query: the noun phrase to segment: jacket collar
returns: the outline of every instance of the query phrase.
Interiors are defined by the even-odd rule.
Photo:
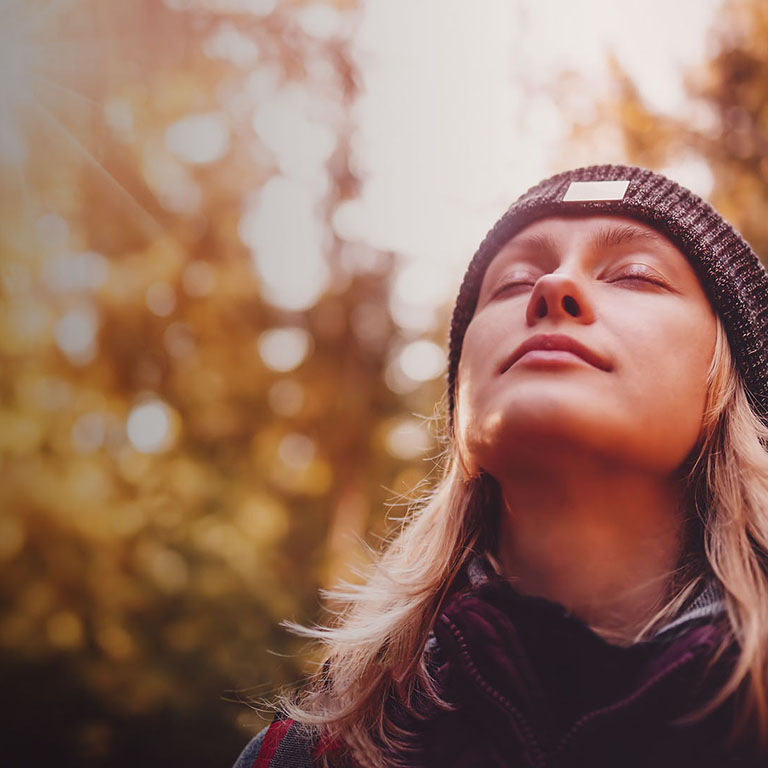
[[[609,644],[556,603],[518,594],[507,580],[499,578],[487,563],[474,561],[467,567],[470,589],[451,598],[439,613],[434,629],[438,645],[436,677],[447,697],[485,717],[513,724],[534,764],[536,754],[558,752],[588,724],[613,719],[627,723],[639,718],[661,722],[688,713],[696,701],[701,702],[704,671],[723,639],[716,623],[694,621],[718,613],[712,593],[703,593],[677,618],[651,639],[625,648]]]
[[[656,630],[652,638],[669,637],[668,633],[672,630],[680,631],[692,622],[707,619],[714,620],[718,617],[724,615],[726,611],[722,590],[714,579],[710,579],[694,596],[682,610],[680,614],[663,626]],[[492,580],[500,578],[486,558],[475,555],[468,562],[466,571],[469,585],[474,589],[478,588]]]

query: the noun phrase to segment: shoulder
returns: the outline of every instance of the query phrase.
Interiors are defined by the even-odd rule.
[[[318,735],[303,725],[293,720],[278,716],[271,724],[251,740],[240,755],[233,768],[313,768],[317,756],[331,747]]]
[[[252,768],[258,756],[268,728],[265,728],[249,742],[240,754],[233,768]]]

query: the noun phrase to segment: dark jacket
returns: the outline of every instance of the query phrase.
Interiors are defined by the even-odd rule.
[[[478,576],[476,567],[470,588],[454,596],[443,608],[434,627],[435,640],[428,644],[429,663],[446,699],[454,705],[454,710],[429,712],[426,719],[401,723],[416,733],[413,752],[400,757],[405,765],[439,768],[604,768],[711,768],[768,766],[768,754],[759,755],[743,738],[737,747],[727,742],[732,722],[732,704],[726,704],[701,721],[681,724],[680,719],[710,699],[727,675],[728,658],[709,668],[721,640],[722,604],[711,590],[699,596],[684,614],[649,641],[624,648],[607,643],[554,602],[519,595],[506,579]],[[303,744],[305,762],[282,762],[274,758],[257,766],[311,766],[309,755],[314,745],[298,727],[281,726],[288,736],[281,746],[293,754],[297,744]],[[251,768],[252,761],[238,763],[236,768]]]

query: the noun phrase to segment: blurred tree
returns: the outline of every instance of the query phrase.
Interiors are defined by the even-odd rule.
[[[356,11],[354,0],[135,0],[128,2],[10,0],[0,7],[0,614],[0,675],[6,695],[6,761],[15,765],[210,765],[230,762],[260,718],[222,697],[259,699],[304,673],[303,646],[277,627],[282,618],[310,621],[318,615],[317,591],[365,559],[360,540],[369,528],[382,535],[387,501],[417,485],[429,471],[434,441],[412,413],[430,413],[443,388],[430,339],[443,342],[444,330],[412,331],[394,322],[390,290],[397,257],[342,238],[333,226],[336,212],[359,191],[351,140],[359,77],[349,52]],[[658,168],[682,164],[714,179],[710,197],[764,255],[768,252],[766,134],[768,130],[768,11],[756,0],[732,0],[720,20],[712,60],[690,78],[691,112],[683,117],[655,114],[616,64],[617,99],[584,113],[571,75],[561,79],[558,103],[578,111],[570,156],[595,158],[607,132],[618,131],[629,159]]]
[[[410,379],[399,365],[400,354],[416,337],[394,323],[387,303],[395,257],[340,238],[332,228],[335,210],[358,191],[349,151],[357,78],[348,49],[355,3],[248,0],[135,0],[129,3],[35,1],[2,8],[0,112],[0,460],[4,479],[0,487],[0,674],[8,702],[6,760],[13,765],[210,765],[231,762],[247,736],[234,722],[253,730],[261,719],[222,697],[259,699],[303,674],[302,646],[276,626],[284,618],[310,621],[318,615],[317,588],[349,572],[346,565],[364,559],[360,538],[370,526],[382,533],[387,499],[416,485],[430,468],[421,460],[435,445],[411,413],[429,411],[442,390],[438,368]],[[311,252],[314,242],[323,263],[306,261],[294,238]]]
[[[575,122],[572,134],[572,147],[577,147],[580,158],[600,156],[600,144],[617,133],[627,158],[632,162],[670,172],[685,183],[699,187],[716,208],[739,229],[764,260],[768,259],[768,220],[765,215],[768,198],[768,49],[764,43],[768,34],[768,6],[759,0],[727,0],[717,18],[717,24],[711,33],[711,57],[698,68],[688,73],[686,83],[689,99],[675,115],[656,112],[645,103],[640,92],[616,59],[612,60],[616,98],[597,105],[587,118]],[[571,78],[563,77],[558,92],[564,104],[568,104],[568,89],[573,93]]]

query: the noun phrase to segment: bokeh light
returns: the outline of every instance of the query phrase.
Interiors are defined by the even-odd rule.
[[[254,66],[259,59],[259,47],[251,38],[239,31],[235,24],[230,21],[225,21],[218,25],[214,33],[206,39],[203,48],[206,55],[213,59],[225,59],[240,67]]]
[[[60,249],[66,247],[70,233],[69,225],[65,219],[57,213],[50,212],[40,216],[35,222],[35,228],[38,240],[45,247],[53,249]]]
[[[295,469],[305,469],[310,466],[315,456],[315,446],[313,441],[307,436],[300,434],[293,433],[283,437],[278,446],[278,454],[281,460],[288,466]]]
[[[84,303],[74,307],[66,312],[56,323],[54,333],[56,343],[62,352],[76,365],[83,365],[89,363],[95,358],[97,351],[97,335],[99,327],[99,319],[97,311],[93,305]]]
[[[291,371],[303,362],[310,350],[312,340],[310,335],[306,330],[299,328],[274,328],[262,333],[258,340],[259,354],[266,365],[274,371],[285,372]]]
[[[173,412],[167,404],[159,400],[149,400],[135,406],[131,411],[126,422],[127,435],[134,448],[141,453],[156,453],[168,450],[172,445],[176,437]]]
[[[172,313],[176,305],[176,295],[172,286],[167,281],[158,281],[150,285],[147,289],[145,297],[145,302],[148,309],[154,314],[161,317],[166,317]]]
[[[422,382],[435,378],[444,372],[447,363],[444,349],[433,342],[426,340],[419,340],[406,345],[400,353],[400,365],[404,374],[412,380]]]
[[[188,116],[170,126],[165,133],[165,143],[168,148],[181,159],[194,164],[206,164],[211,163],[223,157],[230,147],[229,128],[226,116],[220,112]]]
[[[59,251],[51,254],[45,259],[43,267],[43,275],[49,288],[52,292],[61,294],[82,292],[97,289],[106,282],[108,274],[108,263],[104,256],[98,253],[90,251],[80,252]]]
[[[327,184],[324,166],[336,144],[336,134],[328,121],[332,118],[331,105],[317,95],[308,87],[293,83],[278,90],[257,108],[252,121],[253,129],[264,144],[273,154],[282,174],[288,178],[305,181],[315,187]]]
[[[293,311],[307,310],[315,304],[326,288],[329,272],[324,253],[325,232],[318,215],[318,202],[316,196],[301,183],[282,176],[275,176],[263,187],[258,205],[245,213],[240,222],[239,232],[244,243],[251,248],[255,264],[262,281],[261,293],[264,299],[278,307]]]
[[[412,460],[424,455],[434,444],[424,422],[416,419],[401,419],[389,425],[386,431],[386,448],[394,457],[405,460]]]

